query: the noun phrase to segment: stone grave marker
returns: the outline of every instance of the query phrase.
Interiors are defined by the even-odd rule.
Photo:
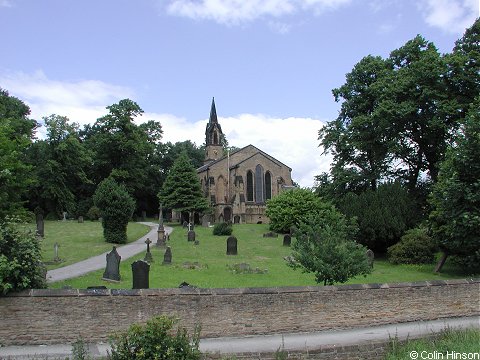
[[[208,227],[209,225],[209,216],[207,215],[203,215],[202,218],[202,227]]]
[[[188,223],[187,228],[188,226],[188,231],[193,231],[194,229],[194,224],[192,223]]]
[[[149,278],[150,264],[142,260],[138,260],[132,263],[133,284],[132,289],[149,289]]]
[[[195,231],[191,230],[189,231],[188,231],[187,235],[187,239],[190,243],[190,241],[195,241],[196,237]]]
[[[172,261],[172,254],[170,246],[167,246],[166,250],[164,254],[163,266],[164,265],[170,265]]]
[[[63,212],[63,217],[62,221],[66,221],[67,220],[66,215],[67,217],[67,212]]]
[[[166,242],[165,229],[163,223],[163,212],[162,203],[160,203],[159,212],[159,223],[157,231],[157,241],[156,245],[160,247],[164,247],[166,246]]]
[[[141,220],[144,221],[146,220],[147,215],[145,210],[142,210],[141,215]]]
[[[54,262],[59,262],[60,260],[59,255],[58,257],[58,252],[60,245],[56,242],[55,241],[54,248]]]
[[[84,220],[83,216],[79,216],[78,219],[78,223],[84,223]]]
[[[145,242],[147,245],[147,251],[145,255],[144,260],[145,261],[150,263],[153,262],[153,258],[151,253],[150,250],[150,244],[152,243],[150,239],[148,237],[145,241]]]
[[[268,233],[264,233],[263,236],[265,238],[274,238],[278,237],[278,234],[274,232],[266,232]]]
[[[291,235],[287,234],[285,234],[284,237],[283,242],[283,246],[285,246],[290,247],[291,245]]]
[[[44,222],[43,215],[41,214],[37,214],[36,217],[36,235],[42,237],[44,237]]]
[[[237,255],[237,238],[233,236],[229,236],[227,240],[227,250],[226,254],[229,255]]]
[[[182,226],[184,227],[182,228],[187,228],[189,224],[187,221],[184,221]]]
[[[369,248],[366,252],[366,255],[368,259],[370,266],[373,267],[374,259],[374,252],[370,249]]]
[[[102,278],[103,280],[112,281],[120,281],[120,276],[119,269],[121,258],[121,257],[118,253],[115,246],[113,246],[112,251],[106,254],[106,267]]]

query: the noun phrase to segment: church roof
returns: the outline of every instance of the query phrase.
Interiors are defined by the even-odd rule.
[[[260,154],[278,165],[287,167],[291,171],[292,169],[278,160],[261,150],[251,144],[246,146],[231,153],[230,156],[235,154],[240,153],[249,147],[253,147],[256,151],[255,153],[235,163],[230,165],[230,169],[234,168],[244,162],[256,155]],[[197,173],[200,173],[207,170],[207,169],[224,160],[229,156],[225,155],[224,156],[212,162],[202,166],[197,169]]]

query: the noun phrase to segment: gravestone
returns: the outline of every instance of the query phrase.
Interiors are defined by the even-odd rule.
[[[102,278],[103,280],[114,281],[120,281],[120,276],[119,269],[121,258],[121,257],[118,253],[115,246],[113,246],[112,251],[106,254],[106,267]]]
[[[67,212],[63,212],[63,217],[62,221],[66,221],[68,219],[66,218]]]
[[[42,237],[44,237],[44,222],[43,215],[41,214],[37,214],[36,217],[36,235]]]
[[[58,250],[60,246],[57,242],[55,242],[54,247],[54,262],[59,262],[60,260],[59,256],[58,255]]]
[[[184,221],[182,226],[183,228],[187,228],[189,223],[186,221]]]
[[[142,210],[141,215],[141,220],[144,221],[146,220],[146,217],[147,215],[145,210]]]
[[[189,230],[191,231],[188,231],[187,235],[187,239],[190,243],[190,241],[195,241],[196,235],[194,231],[193,230]]]
[[[287,234],[285,236],[284,234],[283,245],[284,246],[290,247],[291,245],[291,235]]]
[[[131,264],[132,267],[133,283],[132,289],[149,289],[149,278],[150,264],[142,260],[138,260]]]
[[[207,215],[203,215],[202,218],[202,227],[208,227],[209,225],[209,216]]]
[[[83,216],[79,216],[78,219],[78,223],[83,223],[84,221],[84,220]]]
[[[193,231],[194,229],[194,224],[192,223],[188,223],[187,228],[188,226],[188,231]]]
[[[266,232],[268,233],[264,233],[263,236],[265,238],[274,238],[278,237],[278,234],[274,232]]]
[[[144,260],[145,261],[150,263],[153,262],[153,258],[151,253],[150,251],[150,247],[151,241],[148,237],[145,242],[147,245],[147,251],[145,255]]]
[[[170,265],[172,261],[172,254],[170,246],[167,246],[166,250],[164,254],[163,266],[164,265]]]
[[[160,247],[165,247],[166,245],[166,240],[165,231],[163,223],[163,210],[162,203],[160,203],[159,212],[159,223],[157,231],[157,241],[156,245]]]
[[[366,252],[366,255],[368,259],[370,266],[373,267],[374,259],[374,252],[372,250],[368,249]]]
[[[237,238],[233,236],[229,236],[227,240],[227,250],[226,254],[229,255],[237,255]]]

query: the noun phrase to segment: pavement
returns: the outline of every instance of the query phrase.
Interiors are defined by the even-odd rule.
[[[80,276],[95,270],[104,269],[106,265],[106,255],[108,252],[102,254],[79,262],[71,265],[48,271],[47,274],[47,282],[52,282],[64,280]],[[122,261],[134,256],[146,250],[145,239],[150,238],[153,247],[157,240],[157,235],[158,223],[148,222],[138,222],[141,224],[148,225],[151,229],[147,234],[134,242],[121,246],[117,246],[117,251],[121,257]],[[169,234],[172,232],[172,227],[165,226],[165,232]]]
[[[199,348],[203,352],[216,353],[224,355],[239,353],[273,353],[281,348],[286,351],[312,351],[321,347],[332,346],[344,346],[356,344],[363,344],[394,339],[400,340],[417,338],[439,332],[447,328],[451,329],[470,328],[480,328],[480,316],[472,317],[448,318],[438,320],[413,322],[340,330],[334,330],[306,333],[293,333],[255,336],[211,338],[201,339]],[[15,346],[0,347],[0,359],[64,359],[72,355],[71,352],[72,346],[67,344],[59,344],[57,345]],[[89,355],[94,358],[106,357],[110,346],[106,343],[88,344]]]

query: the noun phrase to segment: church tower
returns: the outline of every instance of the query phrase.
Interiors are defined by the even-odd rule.
[[[222,140],[224,136],[220,125],[218,122],[214,98],[213,97],[211,108],[209,120],[205,130],[206,140],[205,157],[204,164],[207,164],[216,160],[223,156],[223,151]]]

